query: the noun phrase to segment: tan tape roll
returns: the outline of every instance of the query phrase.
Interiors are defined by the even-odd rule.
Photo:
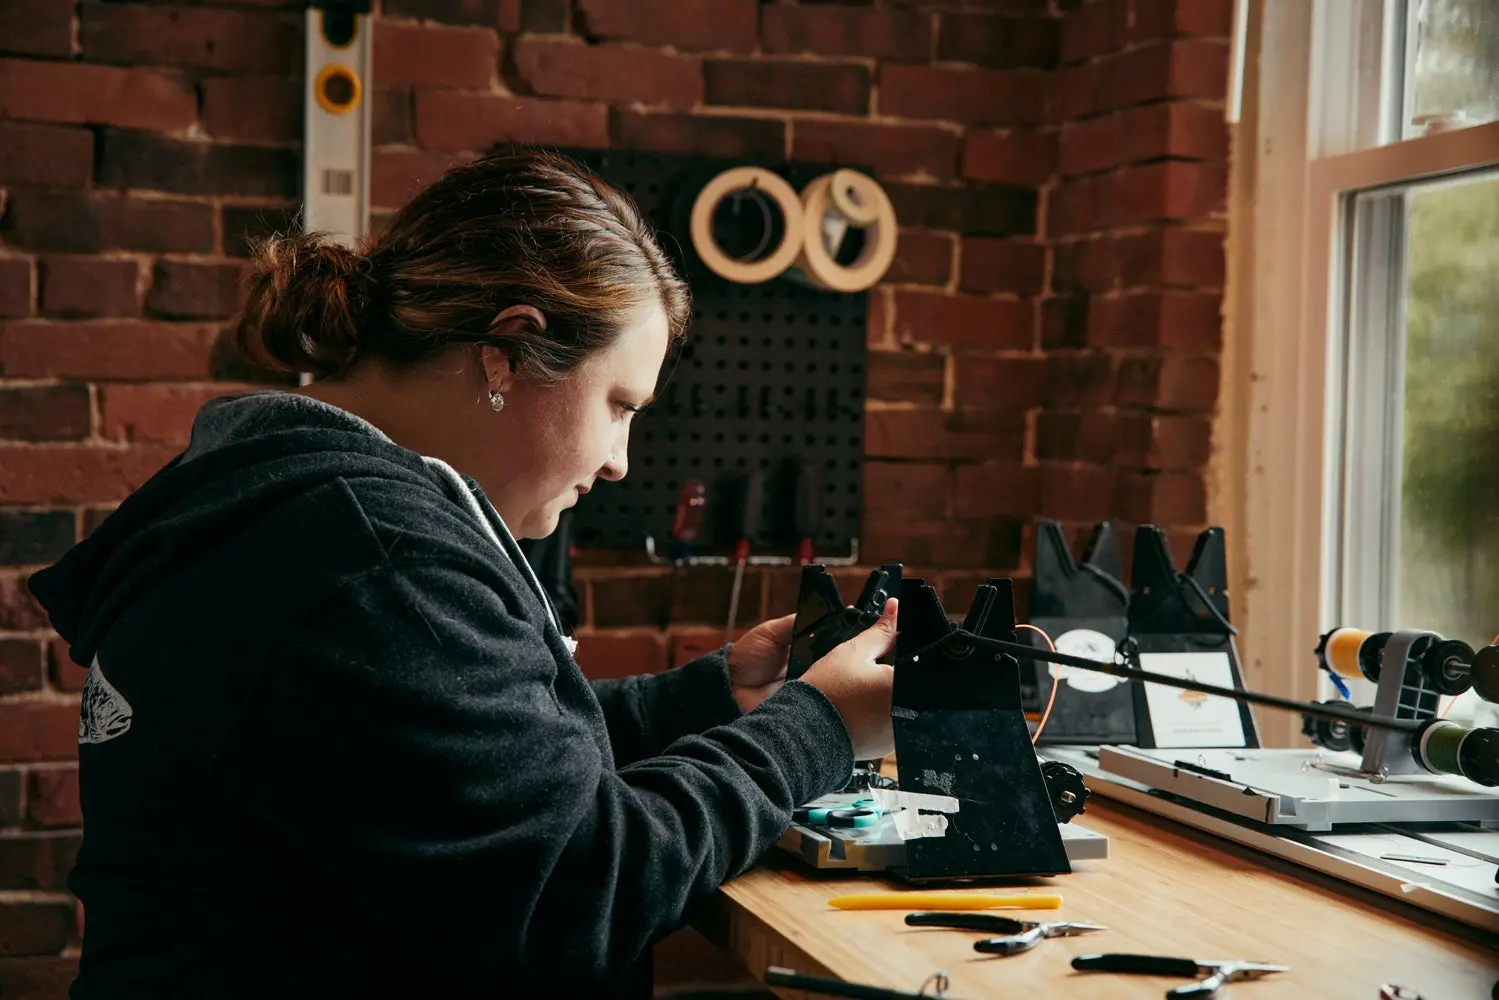
[[[830,191],[835,175],[830,174],[815,178],[802,192],[804,225],[801,252],[795,263],[812,284],[825,290],[850,293],[868,289],[881,280],[893,261],[898,235],[893,207],[884,191],[876,182],[869,180],[864,195],[874,206],[874,217],[871,224],[865,225],[864,244],[858,258],[847,266],[837,264],[824,242],[824,223],[833,207]]]
[[[878,202],[883,192],[872,178],[855,170],[841,169],[834,172],[829,183],[829,197],[833,208],[853,226],[861,228],[869,226],[878,220]]]
[[[696,252],[705,265],[716,274],[730,281],[743,284],[757,284],[776,278],[795,261],[801,248],[804,228],[803,204],[792,187],[781,177],[761,167],[738,167],[721,172],[705,185],[695,198],[690,219],[690,236]],[[731,193],[752,188],[759,190],[775,202],[782,215],[784,225],[780,244],[769,254],[757,261],[743,261],[728,257],[717,244],[712,231],[712,217],[719,204]]]

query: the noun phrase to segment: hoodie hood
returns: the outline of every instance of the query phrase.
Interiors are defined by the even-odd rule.
[[[420,490],[435,490],[451,500],[451,494],[421,455],[398,446],[367,421],[327,404],[288,392],[270,391],[218,398],[204,405],[196,418],[188,447],[130,496],[93,533],[52,566],[33,574],[28,588],[50,616],[54,629],[69,643],[74,662],[88,664],[94,657],[101,636],[131,599],[173,575],[249,523],[258,521],[286,502],[332,480],[371,477],[398,481]]]

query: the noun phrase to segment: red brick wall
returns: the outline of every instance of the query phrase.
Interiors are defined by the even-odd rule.
[[[872,165],[888,188],[903,224],[899,258],[871,308],[865,561],[901,560],[938,582],[950,609],[962,611],[975,584],[992,573],[1026,577],[1031,519],[1158,521],[1184,541],[1207,519],[1204,483],[1217,390],[1227,146],[1222,114],[1229,0],[986,0],[759,3],[755,0],[385,0],[376,40],[374,224],[452,160],[502,140],[765,158],[850,159]],[[219,339],[236,306],[245,236],[288,223],[298,194],[302,96],[300,12],[279,0],[168,4],[7,0],[0,37],[0,993],[61,997],[80,935],[63,880],[79,835],[74,748],[79,677],[22,588],[28,570],[52,560],[179,448],[200,401],[256,377],[228,359]],[[616,553],[581,553],[577,576],[588,619],[579,656],[597,674],[658,669],[718,644],[728,600],[729,574],[692,570],[673,592],[662,572]],[[740,617],[746,623],[792,608],[796,573],[751,571]],[[711,978],[689,948],[673,975]],[[658,628],[671,593],[670,631]]]

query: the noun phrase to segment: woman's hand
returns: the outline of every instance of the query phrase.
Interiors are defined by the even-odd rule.
[[[732,644],[728,656],[729,679],[733,696],[742,711],[747,712],[758,706],[784,683],[791,645],[795,614],[766,621],[750,630]]]

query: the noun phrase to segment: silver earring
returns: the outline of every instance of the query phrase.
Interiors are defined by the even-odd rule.
[[[498,412],[502,410],[504,406],[504,399],[501,393],[492,389],[489,393],[489,399],[491,407],[494,411]]]

